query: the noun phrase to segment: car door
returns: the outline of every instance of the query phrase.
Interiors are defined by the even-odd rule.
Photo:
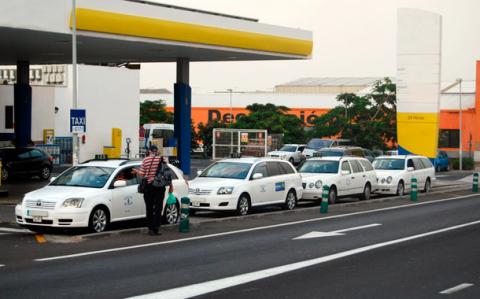
[[[426,170],[423,164],[420,159],[421,158],[413,158],[413,162],[415,169],[415,176],[417,179],[417,186],[419,190],[423,187],[426,181]]]
[[[370,182],[372,190],[373,192],[377,187],[377,179],[375,171],[370,161],[365,159],[359,159],[360,164],[363,166],[365,172],[366,178],[366,180]]]
[[[250,182],[252,190],[251,202],[252,206],[260,205],[268,201],[274,194],[274,187],[268,171],[266,162],[261,162],[255,165],[250,177]],[[256,173],[260,173],[263,177],[256,179],[252,178]]]
[[[45,154],[39,150],[37,149],[31,149],[29,155],[30,155],[28,163],[30,165],[30,169],[29,172],[34,173],[38,173],[47,159]]]
[[[295,163],[298,163],[302,161],[303,159],[303,155],[302,153],[305,148],[305,146],[298,146],[295,153],[294,154],[294,159]]]
[[[132,166],[121,169],[115,176],[110,185],[112,192],[112,198],[111,202],[112,210],[112,220],[128,219],[144,217],[146,215],[145,210],[145,205],[143,195],[137,192],[138,183],[139,183],[137,176],[132,173],[134,167]],[[125,181],[127,185],[123,187],[114,188],[114,183],[119,180]]]
[[[341,161],[340,169],[339,173],[340,177],[338,181],[337,182],[337,194],[340,196],[352,194],[354,194],[354,188],[352,184],[352,170],[350,165],[348,161],[344,160],[345,161]],[[344,171],[348,171],[348,174],[343,174]]]
[[[268,199],[266,203],[282,202],[285,200],[287,191],[286,189],[287,185],[287,175],[283,168],[279,165],[283,162],[267,162],[267,167],[273,186],[273,194],[272,198]]]
[[[349,160],[353,172],[352,175],[352,185],[354,189],[355,194],[362,193],[364,189],[364,187],[366,183],[366,175],[361,165],[356,158]]]
[[[415,166],[412,158],[408,158],[406,162],[406,171],[404,175],[405,187],[406,189],[410,189],[411,187],[411,181],[412,177],[413,177],[417,178],[417,185],[418,187],[418,182],[417,174],[415,170]],[[412,171],[407,170],[410,168],[414,168],[413,169]]]
[[[30,154],[30,150],[25,148],[17,148],[15,149],[14,150],[14,155],[12,160],[11,161],[10,168],[12,172],[12,173],[23,174],[28,173],[30,170],[29,166]]]

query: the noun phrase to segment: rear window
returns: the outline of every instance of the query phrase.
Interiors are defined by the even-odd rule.
[[[349,161],[353,171],[355,173],[363,172],[363,170],[361,166],[358,161],[354,160],[351,160]]]
[[[414,158],[413,161],[414,166],[415,170],[419,170],[425,168],[423,164],[420,159],[421,158]]]
[[[372,165],[369,161],[363,160],[359,160],[360,164],[362,165],[366,172],[367,171],[372,171],[374,170]]]
[[[267,164],[268,172],[269,172],[271,176],[284,175],[285,173],[283,169],[279,164],[281,164],[278,162],[267,162]]]
[[[280,167],[283,169],[284,173],[288,174],[292,174],[296,172],[295,171],[292,166],[288,163],[279,163]]]
[[[433,166],[430,160],[426,158],[422,158],[420,159],[424,167],[425,168],[429,168],[433,167]]]

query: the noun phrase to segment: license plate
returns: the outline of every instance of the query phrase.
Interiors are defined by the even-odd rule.
[[[192,202],[192,206],[197,207],[201,206],[200,205],[200,202]]]
[[[40,216],[33,216],[33,222],[37,223],[41,223],[42,221],[42,217]]]
[[[48,212],[47,211],[33,210],[27,210],[27,215],[30,216],[35,216],[46,217],[48,216]]]

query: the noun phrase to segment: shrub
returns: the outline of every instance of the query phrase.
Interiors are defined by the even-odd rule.
[[[475,165],[474,162],[473,158],[468,158],[462,158],[462,170],[473,170]],[[459,158],[450,158],[450,162],[452,166],[452,169],[458,170],[459,168]]]

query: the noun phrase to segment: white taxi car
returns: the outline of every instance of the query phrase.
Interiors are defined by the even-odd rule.
[[[26,194],[21,204],[16,205],[15,211],[17,224],[29,227],[33,229],[37,226],[66,228],[73,227],[88,227],[95,232],[100,232],[105,230],[111,222],[141,218],[146,216],[145,206],[143,195],[137,192],[137,187],[140,179],[132,173],[132,169],[140,167],[141,161],[117,160],[109,160],[105,161],[90,161],[70,168],[57,177],[52,179],[50,184],[42,188]],[[183,172],[174,166],[167,165],[172,170],[174,194],[177,199],[177,205],[168,205],[163,212],[163,221],[167,223],[175,223],[179,217],[179,200],[188,194],[188,186],[183,177]]]
[[[189,196],[191,200],[191,211],[200,210],[235,211],[240,215],[246,215],[252,207],[265,205],[280,204],[286,209],[294,209],[298,200],[302,195],[301,177],[289,162],[277,159],[261,158],[240,158],[222,160],[211,165],[201,173],[193,180],[189,182]]]
[[[432,182],[435,178],[435,170],[433,165],[428,158],[422,156],[408,155],[392,155],[377,157],[373,164],[374,167],[377,173],[378,181],[378,186],[377,193],[386,194],[396,194],[402,196],[407,191],[411,190],[411,179],[416,177],[418,189],[427,192],[431,191]]]
[[[279,150],[275,151],[268,152],[267,155],[269,157],[277,158],[277,157],[283,160],[289,161],[291,163],[295,165],[300,163],[304,160],[306,159],[304,155],[302,153],[306,146],[307,145],[295,144],[284,144]]]
[[[324,184],[329,187],[328,199],[331,204],[336,202],[338,196],[346,196],[353,195],[358,196],[363,200],[368,200],[371,194],[377,187],[375,170],[367,159],[358,157],[324,157],[320,158],[312,158],[307,160],[300,166],[298,170],[302,177],[303,185],[304,189],[302,199],[309,200],[316,200],[321,199]]]

